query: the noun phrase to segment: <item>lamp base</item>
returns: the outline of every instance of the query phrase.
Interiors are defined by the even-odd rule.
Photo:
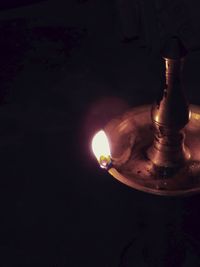
[[[146,192],[159,195],[173,196],[180,195],[187,195],[200,192],[200,107],[193,105],[190,106],[191,114],[190,120],[184,130],[185,132],[185,146],[189,149],[191,156],[183,165],[172,168],[159,167],[152,163],[148,158],[147,152],[153,141],[154,135],[150,114],[151,106],[142,106],[132,109],[120,117],[113,120],[105,126],[105,131],[108,137],[111,148],[112,154],[113,168],[109,169],[109,173],[121,182],[133,188]]]

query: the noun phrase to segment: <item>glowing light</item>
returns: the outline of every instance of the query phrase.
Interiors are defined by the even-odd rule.
[[[200,114],[192,112],[191,114],[190,112],[190,117],[192,117],[192,119],[199,120],[200,118]]]
[[[111,155],[110,151],[110,147],[109,144],[108,139],[104,131],[102,130],[95,134],[94,138],[93,136],[92,144],[92,148],[93,152],[99,163],[102,168],[107,168],[110,163],[111,163],[111,159],[110,155]]]

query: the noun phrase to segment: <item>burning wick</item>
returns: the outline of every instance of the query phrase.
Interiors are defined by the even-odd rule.
[[[124,179],[118,171],[114,168],[112,164],[110,148],[107,136],[103,130],[102,130],[95,134],[94,138],[93,136],[92,145],[92,149],[94,154],[98,161],[100,165],[100,167],[105,169],[113,176],[120,181]]]
[[[94,138],[93,136],[92,144],[92,148],[93,152],[99,163],[101,167],[108,170],[109,169],[110,169],[112,164],[111,159],[110,147],[109,144],[108,139],[104,131],[102,130],[95,134]]]

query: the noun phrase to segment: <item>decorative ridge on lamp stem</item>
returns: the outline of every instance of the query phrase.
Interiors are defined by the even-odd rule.
[[[148,157],[156,166],[168,168],[176,168],[184,164],[190,157],[190,153],[184,144],[185,135],[183,130],[189,121],[190,116],[190,112],[188,104],[183,91],[182,77],[182,72],[184,60],[186,53],[186,51],[183,46],[177,38],[172,38],[168,44],[167,49],[162,52],[165,62],[166,72],[165,70],[166,78],[166,84],[161,98],[153,105],[151,114],[154,131],[154,143],[148,151]]]

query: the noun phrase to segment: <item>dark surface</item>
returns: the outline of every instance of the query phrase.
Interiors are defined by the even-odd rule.
[[[1,10],[5,9],[20,8],[20,7],[29,5],[44,1],[46,0],[2,0],[0,4],[0,10],[3,9]]]
[[[119,114],[129,106],[150,103],[155,99],[160,86],[160,62],[157,56],[153,54],[138,41],[122,43],[119,37],[116,6],[114,1],[67,1],[45,1],[40,4],[1,12],[0,19],[0,80],[1,90],[0,123],[1,127],[0,136],[1,177],[0,181],[1,215],[0,266],[25,266],[118,267],[121,253],[129,241],[135,238],[135,251],[144,256],[139,250],[141,246],[146,248],[147,266],[162,266],[162,260],[168,248],[169,241],[174,239],[182,243],[186,236],[197,242],[200,238],[199,196],[187,198],[162,198],[138,192],[121,184],[99,168],[90,151],[90,141],[93,133],[115,114]],[[199,69],[200,55],[198,51],[190,54],[185,67],[185,85],[190,102],[200,104],[200,88]],[[194,6],[189,6],[198,25],[197,3],[193,2]],[[181,253],[173,247],[172,256],[178,258]],[[137,266],[143,266],[140,261],[141,257],[137,257]]]

